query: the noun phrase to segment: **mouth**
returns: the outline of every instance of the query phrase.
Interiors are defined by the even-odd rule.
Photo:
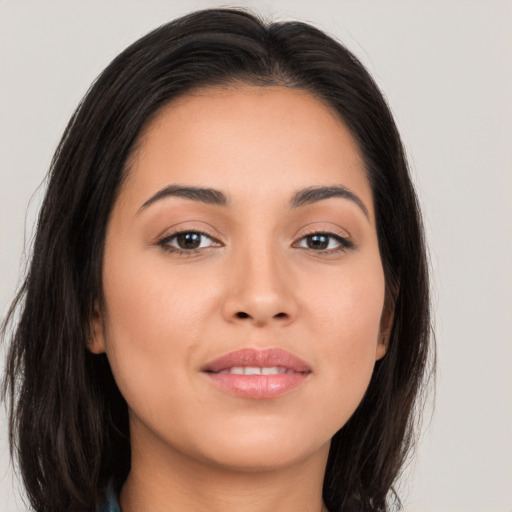
[[[282,367],[255,367],[249,366],[245,367],[241,366],[238,366],[225,369],[218,372],[214,372],[212,373],[224,374],[228,373],[242,375],[275,375],[287,373],[297,373],[293,370]]]
[[[240,397],[254,399],[268,399],[280,396],[296,388],[307,380],[312,371],[311,367],[304,361],[291,353],[281,349],[244,349],[223,356],[208,363],[202,368],[202,372],[213,385],[225,392]]]

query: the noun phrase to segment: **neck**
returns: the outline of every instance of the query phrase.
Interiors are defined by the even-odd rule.
[[[271,510],[277,512],[327,512],[322,502],[322,486],[329,444],[310,457],[281,468],[244,471],[198,461],[178,452],[167,450],[151,450],[150,446],[143,449],[134,449],[132,455],[132,469],[123,487],[120,498],[120,504],[123,512],[195,512],[199,511],[218,512],[259,512]]]

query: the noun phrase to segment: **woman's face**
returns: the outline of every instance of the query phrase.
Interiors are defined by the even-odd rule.
[[[364,396],[377,358],[383,357],[390,315],[383,315],[385,283],[378,245],[372,196],[359,150],[344,124],[321,102],[300,89],[247,87],[208,89],[178,99],[163,109],[143,132],[108,224],[103,269],[104,307],[93,320],[92,352],[106,352],[118,385],[129,406],[133,450],[183,457],[228,468],[277,468],[316,456],[325,460],[332,435],[345,424]]]

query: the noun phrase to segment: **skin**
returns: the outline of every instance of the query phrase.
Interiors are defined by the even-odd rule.
[[[321,487],[331,438],[348,420],[364,396],[377,358],[384,356],[392,313],[384,313],[385,281],[378,246],[372,197],[359,149],[342,121],[323,103],[304,91],[275,87],[235,86],[197,91],[167,105],[140,135],[127,178],[115,203],[107,229],[103,274],[104,306],[93,318],[92,352],[106,352],[119,387],[129,406],[132,449],[132,470],[120,496],[123,512],[180,510],[185,511],[322,511]],[[283,348],[307,362],[313,370],[301,385],[278,397],[262,400],[237,397],[215,387],[200,369],[219,356],[244,348]],[[174,184],[217,189],[230,198],[228,205],[216,205],[181,197],[168,196],[141,207],[160,190]],[[294,194],[307,187],[337,185],[349,189],[364,206],[349,198],[333,197],[293,208],[289,202]],[[174,231],[204,232],[198,252],[180,249]],[[328,250],[308,247],[311,232],[327,233]],[[353,245],[347,249],[336,240],[341,236]]]

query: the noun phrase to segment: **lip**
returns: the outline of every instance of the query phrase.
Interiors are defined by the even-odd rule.
[[[296,356],[282,349],[274,348],[261,350],[252,348],[248,348],[226,354],[206,364],[200,371],[217,387],[230,394],[240,397],[255,399],[266,399],[275,398],[288,392],[305,382],[312,371],[311,367],[304,361]],[[249,375],[229,373],[228,369],[241,367],[264,368],[278,367],[285,370],[284,373],[265,375]]]

